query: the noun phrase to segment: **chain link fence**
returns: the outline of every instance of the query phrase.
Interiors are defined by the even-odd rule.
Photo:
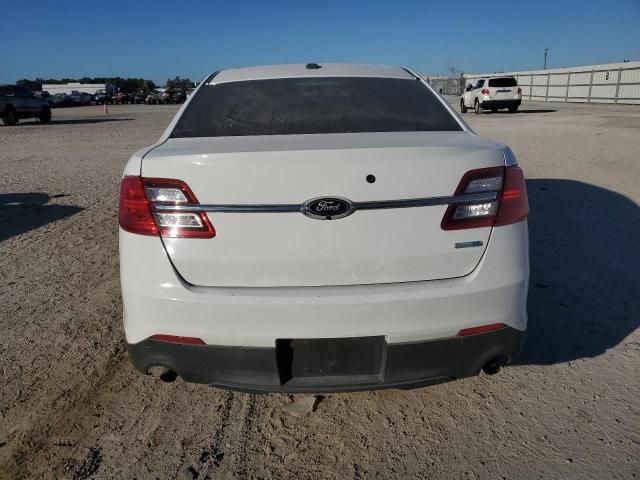
[[[457,75],[453,76],[424,76],[425,80],[430,84],[435,91],[443,95],[461,95],[465,87],[465,79],[463,75]]]

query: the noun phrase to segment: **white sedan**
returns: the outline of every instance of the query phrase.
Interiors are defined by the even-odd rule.
[[[143,373],[160,366],[188,381],[247,391],[317,392],[417,387],[497,370],[516,358],[524,341],[529,270],[527,221],[528,203],[523,175],[510,148],[477,136],[427,83],[408,69],[375,65],[305,64],[229,69],[210,75],[187,100],[157,143],[134,154],[125,166],[120,195],[120,259],[125,331],[132,363]]]

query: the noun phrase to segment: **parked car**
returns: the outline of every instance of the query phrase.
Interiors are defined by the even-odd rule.
[[[183,90],[175,90],[171,96],[171,103],[177,104],[185,102],[187,97],[186,92]]]
[[[167,104],[171,104],[173,99],[174,91],[172,90],[166,90],[161,93],[161,103]]]
[[[151,91],[147,96],[145,102],[147,105],[154,104],[158,104],[163,103],[162,95],[160,92],[156,91]]]
[[[136,368],[146,373],[153,367],[167,368],[187,381],[250,391],[315,392],[422,386],[486,372],[492,374],[517,357],[524,339],[529,271],[527,222],[528,206],[524,177],[509,147],[477,136],[423,79],[407,69],[375,65],[311,64],[241,68],[214,73],[195,91],[157,143],[134,154],[126,165],[121,184],[119,217],[120,267],[125,329],[130,358]]]
[[[15,125],[20,119],[35,118],[45,123],[51,121],[51,111],[49,105],[45,100],[38,98],[28,89],[14,85],[0,85],[0,115],[5,125]]]
[[[111,95],[104,91],[100,90],[98,90],[94,95],[94,102],[97,104],[112,104],[113,102]]]
[[[505,77],[490,77],[477,79],[474,84],[469,84],[461,96],[460,103],[460,109],[462,113],[466,113],[472,107],[477,115],[485,110],[490,110],[495,113],[498,109],[508,109],[510,113],[516,112],[521,103],[522,97],[522,91],[514,77],[507,76]]]
[[[132,94],[132,103],[137,104],[145,103],[148,94],[144,91],[139,91]]]
[[[72,92],[69,96],[73,104],[77,106],[82,105],[91,105],[93,98],[89,93],[83,92]]]
[[[123,92],[117,92],[112,98],[114,104],[127,104],[128,102],[128,94]]]
[[[44,101],[51,107],[52,105],[52,97],[48,91],[37,91],[32,93],[38,98]]]
[[[61,93],[57,93],[59,94],[54,94],[51,98],[51,107],[54,108],[68,107],[74,105],[74,101],[69,95]]]

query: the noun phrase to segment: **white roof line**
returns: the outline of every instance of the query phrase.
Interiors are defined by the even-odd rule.
[[[211,80],[210,84],[215,84],[239,81],[283,78],[320,77],[370,77],[414,79],[413,75],[403,68],[395,66],[359,64],[348,64],[320,63],[321,69],[308,69],[305,64],[270,65],[263,66],[244,67],[222,70]]]

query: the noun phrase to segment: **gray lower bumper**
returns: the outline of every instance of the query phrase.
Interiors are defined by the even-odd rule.
[[[163,366],[175,371],[184,381],[207,384],[222,388],[254,392],[330,392],[368,390],[387,388],[414,388],[477,375],[484,365],[497,358],[500,363],[509,363],[518,356],[524,342],[525,332],[507,327],[490,332],[468,336],[399,344],[387,344],[382,337],[366,337],[358,339],[279,340],[275,348],[237,347],[206,345],[184,345],[148,339],[128,347],[132,364],[145,374],[152,366]]]

